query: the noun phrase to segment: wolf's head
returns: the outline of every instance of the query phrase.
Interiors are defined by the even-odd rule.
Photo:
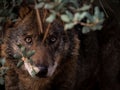
[[[15,26],[12,28],[6,30],[5,35],[5,48],[4,52],[7,58],[11,58],[16,65],[13,55],[14,57],[14,54],[20,54],[20,51],[18,47],[19,44],[25,46],[27,51],[34,50],[35,50],[35,54],[31,57],[33,61],[33,65],[39,69],[39,71],[36,75],[36,76],[41,77],[51,77],[57,70],[57,68],[61,68],[61,66],[70,61],[77,58],[79,46],[79,41],[77,35],[77,34],[74,29],[72,30],[64,31],[64,29],[62,24],[60,21],[56,20],[50,25],[49,30],[46,36],[45,38],[45,36],[48,24],[44,24],[43,27],[43,32],[39,34],[39,30],[36,16],[35,15],[34,11],[30,12],[21,20],[22,21],[17,22],[16,26]]]

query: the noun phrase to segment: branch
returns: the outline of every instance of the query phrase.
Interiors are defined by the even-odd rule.
[[[41,18],[39,12],[38,8],[36,8],[36,12],[38,23],[40,31],[39,33],[43,33],[43,27]],[[37,3],[36,0],[34,0],[36,6]]]
[[[42,42],[43,44],[45,40],[49,31],[51,24],[49,23],[46,29],[44,37]]]

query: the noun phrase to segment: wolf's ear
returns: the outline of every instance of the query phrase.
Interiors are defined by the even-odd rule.
[[[19,11],[19,15],[20,19],[24,19],[25,16],[28,15],[29,11],[30,13],[30,8],[26,6],[21,6],[23,7],[20,7]]]

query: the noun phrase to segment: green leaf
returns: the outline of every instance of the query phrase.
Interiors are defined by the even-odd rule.
[[[55,20],[56,16],[56,14],[50,14],[49,18],[48,16],[46,20],[46,21],[50,23],[51,23]]]
[[[80,15],[80,13],[75,13],[74,17],[74,21],[80,21],[82,19]]]
[[[30,57],[34,55],[35,54],[35,50],[31,50],[33,51],[28,51],[26,56],[29,58]]]
[[[20,68],[24,63],[25,62],[21,60],[17,63],[17,67]]]
[[[74,19],[73,19],[76,23],[76,21],[80,21],[86,17],[88,13],[87,12],[79,13],[78,12],[74,14]]]
[[[31,76],[34,77],[35,77],[36,73],[37,74],[35,70],[33,69],[31,73]]]
[[[85,11],[90,9],[91,5],[85,5],[78,10],[79,11]]]
[[[71,21],[72,21],[73,17],[74,17],[72,13],[70,11],[66,10],[65,12],[67,16],[68,16]]]
[[[0,75],[3,76],[6,74],[9,68],[7,67],[2,67],[0,71]]]
[[[16,0],[16,3],[19,5],[24,1],[22,0]],[[14,1],[15,0],[13,0],[13,1]]]
[[[22,57],[22,55],[18,54],[14,54],[13,58],[14,57],[16,59],[21,59]]]
[[[90,30],[88,27],[83,27],[82,29],[82,33],[85,34],[91,31]]]
[[[55,2],[60,3],[63,1],[61,0],[54,0]]]
[[[93,1],[95,0],[90,0],[91,3],[95,2]]]
[[[65,30],[72,29],[73,28],[75,24],[73,23],[67,23],[69,24],[65,24],[64,28]]]
[[[86,14],[87,20],[88,18],[90,22],[94,22],[93,16],[89,13]]]
[[[29,59],[28,60],[31,65],[33,65],[33,61],[31,58]]]
[[[70,22],[70,17],[68,15],[64,14],[62,15],[61,16],[61,20],[64,22],[68,22],[66,23]]]
[[[56,6],[55,10],[60,12],[64,9],[63,8],[65,9],[65,6],[64,8],[65,4],[63,3],[61,3],[57,6]]]
[[[26,57],[26,49],[23,45],[21,48],[21,51],[24,57]]]
[[[93,9],[96,9],[94,11],[94,15],[97,17],[99,17],[100,13],[99,8],[97,6]]]
[[[0,62],[2,65],[3,66],[6,62],[5,58],[1,58],[0,61]]]
[[[96,25],[92,27],[91,28],[90,26],[91,30],[95,31],[96,30],[101,30],[103,26],[98,24]]]
[[[50,4],[45,4],[44,8],[46,9],[50,9],[54,8],[54,4],[52,3],[48,3]]]
[[[0,75],[3,76],[5,73],[3,67],[0,71]]]
[[[23,52],[24,52],[26,48],[23,46],[21,48],[22,53]]]
[[[67,4],[71,4],[71,6],[75,6],[73,7],[78,8],[79,7],[78,0],[63,0],[65,1],[61,3],[65,3],[67,6]],[[68,6],[69,8],[69,5]]]
[[[42,0],[38,0],[38,2],[44,1]]]
[[[6,74],[9,69],[9,67],[4,67],[4,71],[3,69],[4,73],[4,76]]]
[[[5,80],[4,79],[3,77],[0,77],[0,84],[3,85],[4,85]]]
[[[45,4],[46,3],[42,2],[36,5],[35,4],[35,8],[42,8]]]

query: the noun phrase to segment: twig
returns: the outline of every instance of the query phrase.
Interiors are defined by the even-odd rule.
[[[80,25],[90,27],[94,26],[96,23],[88,23],[80,22]]]
[[[44,37],[42,42],[43,44],[45,40],[49,31],[51,24],[49,23],[46,29]]]
[[[48,12],[45,8],[44,10],[44,14],[43,21],[44,23]]]
[[[42,22],[39,12],[38,8],[34,9],[36,10],[37,20],[38,18],[38,23],[40,31],[39,33],[43,33],[43,29]],[[37,3],[36,0],[34,0],[36,6]]]
[[[35,74],[39,72],[40,71],[38,67],[34,66],[29,63],[27,58],[23,57],[22,59],[24,62],[25,67],[30,75],[33,77],[36,76],[31,72],[34,71],[35,71]]]
[[[89,23],[79,22],[80,25],[90,27],[94,26],[100,22],[98,21],[100,20],[96,19],[96,22],[92,23]]]
[[[99,0],[99,2],[107,18],[109,17],[109,16],[107,12],[104,7],[103,3],[105,3],[101,0]],[[111,9],[109,10],[112,10],[109,6],[107,6]]]

